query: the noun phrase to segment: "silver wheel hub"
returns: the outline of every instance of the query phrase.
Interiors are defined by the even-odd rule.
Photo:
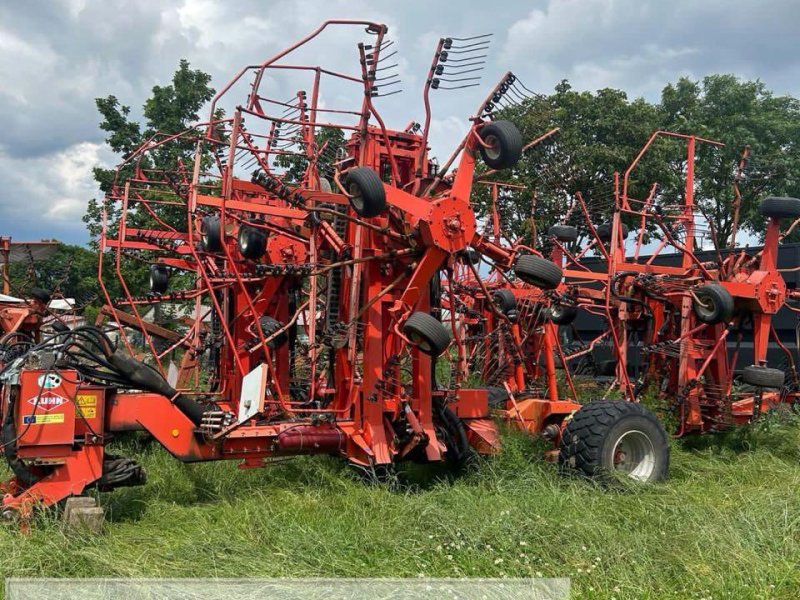
[[[643,432],[636,430],[632,430],[621,435],[614,444],[612,453],[613,465],[614,470],[626,474],[633,479],[644,481],[650,480],[656,468],[656,453],[651,439]]]

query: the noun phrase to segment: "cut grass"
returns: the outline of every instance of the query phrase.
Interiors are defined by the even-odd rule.
[[[294,576],[571,577],[574,598],[797,598],[800,594],[800,498],[800,430],[782,425],[744,438],[749,451],[739,451],[743,438],[709,438],[673,446],[671,479],[665,484],[610,491],[582,480],[565,478],[542,459],[542,446],[520,434],[505,434],[503,454],[478,461],[462,475],[451,479],[434,469],[408,468],[399,487],[366,485],[338,460],[304,457],[263,470],[240,470],[232,463],[181,465],[156,445],[125,444],[149,472],[149,484],[99,496],[109,515],[103,534],[96,536],[65,530],[54,512],[41,515],[28,536],[11,526],[0,527],[0,573],[5,577],[227,577]]]

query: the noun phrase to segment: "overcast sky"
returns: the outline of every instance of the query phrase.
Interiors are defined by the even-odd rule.
[[[240,66],[260,62],[329,18],[363,18],[385,22],[400,54],[404,93],[377,103],[389,126],[399,127],[422,116],[420,92],[437,38],[441,37],[495,33],[482,87],[435,95],[432,148],[444,157],[465,129],[465,122],[490,86],[507,70],[513,70],[529,88],[547,93],[564,77],[577,89],[620,88],[656,101],[664,84],[684,75],[699,78],[710,73],[733,73],[746,78],[761,78],[774,92],[800,95],[800,44],[797,32],[800,4],[797,0],[522,0],[487,1],[243,0],[0,0],[0,233],[22,241],[51,237],[80,244],[88,240],[81,218],[88,200],[99,195],[90,174],[94,165],[113,166],[117,160],[105,147],[93,98],[113,94],[138,113],[153,86],[167,84],[181,57],[210,74],[218,90]],[[316,45],[323,66],[327,59],[356,68],[354,39],[332,36]]]

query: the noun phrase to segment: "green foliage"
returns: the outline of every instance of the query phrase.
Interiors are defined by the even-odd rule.
[[[201,71],[190,69],[189,61],[182,59],[170,85],[153,87],[151,97],[146,100],[143,107],[144,125],[131,120],[130,107],[122,105],[114,95],[96,99],[96,104],[101,117],[100,128],[108,133],[106,141],[114,152],[126,157],[143,143],[158,133],[170,135],[177,134],[187,130],[199,119],[199,110],[213,97],[215,90],[210,86],[211,76]],[[194,155],[195,145],[190,139],[163,146],[149,154],[143,166],[147,168],[165,168],[174,169],[179,158],[188,162]],[[96,246],[102,223],[102,213],[104,202],[92,199],[83,218],[90,233],[92,244]],[[116,170],[97,167],[93,171],[94,177],[103,193],[111,192]],[[175,225],[185,227],[185,213],[162,206],[160,216]],[[143,211],[138,220],[131,225],[145,227],[151,217]],[[119,217],[119,212],[109,205],[108,223],[114,224]]]
[[[339,150],[343,148],[345,144],[344,130],[328,127],[320,127],[315,134],[315,147],[311,149],[310,155],[319,157],[316,164],[319,174],[324,177],[328,173],[332,173],[333,165]],[[305,156],[284,154],[276,157],[275,165],[286,170],[286,177],[287,181],[300,182],[304,178],[309,162]]]
[[[700,598],[796,598],[800,589],[800,525],[799,468],[795,453],[786,455],[762,445],[751,452],[735,452],[716,436],[703,437],[710,443],[694,451],[674,443],[670,481],[662,484],[613,492],[577,479],[564,478],[542,458],[543,446],[518,433],[503,437],[504,452],[494,458],[480,459],[462,477],[449,477],[430,468],[401,473],[399,489],[363,484],[339,461],[322,457],[301,458],[263,470],[239,470],[234,461],[183,465],[155,444],[138,439],[115,443],[114,453],[135,457],[148,471],[148,484],[98,496],[109,517],[102,534],[92,536],[64,529],[55,510],[37,519],[29,535],[20,534],[12,524],[0,530],[0,571],[7,577],[419,577],[572,577],[572,597],[584,599],[653,600]],[[798,429],[781,432],[798,446]]]
[[[640,98],[630,101],[622,90],[604,89],[593,92],[575,92],[565,80],[550,95],[537,96],[498,115],[518,123],[526,140],[532,140],[557,126],[560,132],[529,150],[509,180],[526,186],[526,190],[507,194],[499,209],[504,231],[531,242],[535,195],[535,228],[540,233],[563,218],[572,194],[580,191],[589,205],[593,222],[597,225],[606,219],[613,208],[614,172],[623,173],[653,132],[662,129],[722,141],[724,148],[699,143],[697,149],[695,198],[712,224],[720,247],[729,241],[733,223],[733,176],[744,147],[749,144],[752,155],[740,187],[742,195],[742,227],[759,234],[764,228],[764,219],[758,213],[758,202],[766,195],[800,195],[800,100],[787,96],[774,96],[760,81],[742,81],[731,75],[710,75],[700,83],[683,78],[664,88],[660,103],[652,104]],[[685,144],[664,139],[657,142],[632,173],[629,197],[645,199],[654,183],[658,184],[655,203],[674,204],[682,198],[686,165]],[[485,190],[476,198],[480,214],[489,215],[491,203]],[[583,216],[573,213],[573,223],[580,223]],[[497,179],[508,179],[508,174],[498,174]]]
[[[80,304],[91,302],[98,293],[97,272],[97,255],[92,251],[77,245],[59,244],[56,250],[47,259],[12,263],[10,269],[10,285],[12,294],[26,297],[32,288],[36,287],[44,289],[52,293],[58,293],[64,297],[73,298]]]

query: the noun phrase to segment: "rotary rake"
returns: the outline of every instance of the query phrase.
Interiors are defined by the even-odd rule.
[[[334,454],[376,475],[402,460],[461,463],[471,450],[487,453],[498,450],[498,433],[489,411],[489,390],[467,381],[454,272],[472,252],[491,258],[499,271],[511,269],[517,253],[479,234],[470,199],[478,159],[492,169],[512,168],[522,153],[521,134],[511,122],[490,120],[487,111],[521,90],[514,75],[506,74],[471,120],[467,135],[441,169],[428,155],[431,91],[471,85],[490,38],[442,38],[436,49],[424,91],[425,119],[399,130],[388,129],[375,106],[375,99],[395,92],[386,26],[366,21],[330,21],[266,62],[243,69],[213,100],[208,121],[180,134],[155,135],[121,163],[105,207],[99,278],[106,304],[96,325],[62,331],[32,344],[2,368],[3,448],[15,476],[3,485],[5,515],[28,515],[35,505],[52,505],[93,485],[103,490],[142,483],[145,475],[134,461],[107,453],[107,446],[120,432],[145,430],[180,461],[238,460],[243,468],[263,467],[276,458],[301,454]],[[368,39],[357,46],[360,71],[354,74],[292,62],[296,54],[331,27],[361,27]],[[357,107],[323,108],[322,91],[331,81],[358,95]],[[246,100],[226,116],[220,108],[246,76],[252,77]],[[309,84],[288,98],[274,95],[274,80],[284,77]],[[545,259],[531,255],[551,268],[541,286],[557,287],[561,270]],[[449,381],[436,381],[436,359],[452,365]],[[105,282],[113,274],[123,295],[115,299]],[[153,314],[173,320],[169,327],[154,323]]]

